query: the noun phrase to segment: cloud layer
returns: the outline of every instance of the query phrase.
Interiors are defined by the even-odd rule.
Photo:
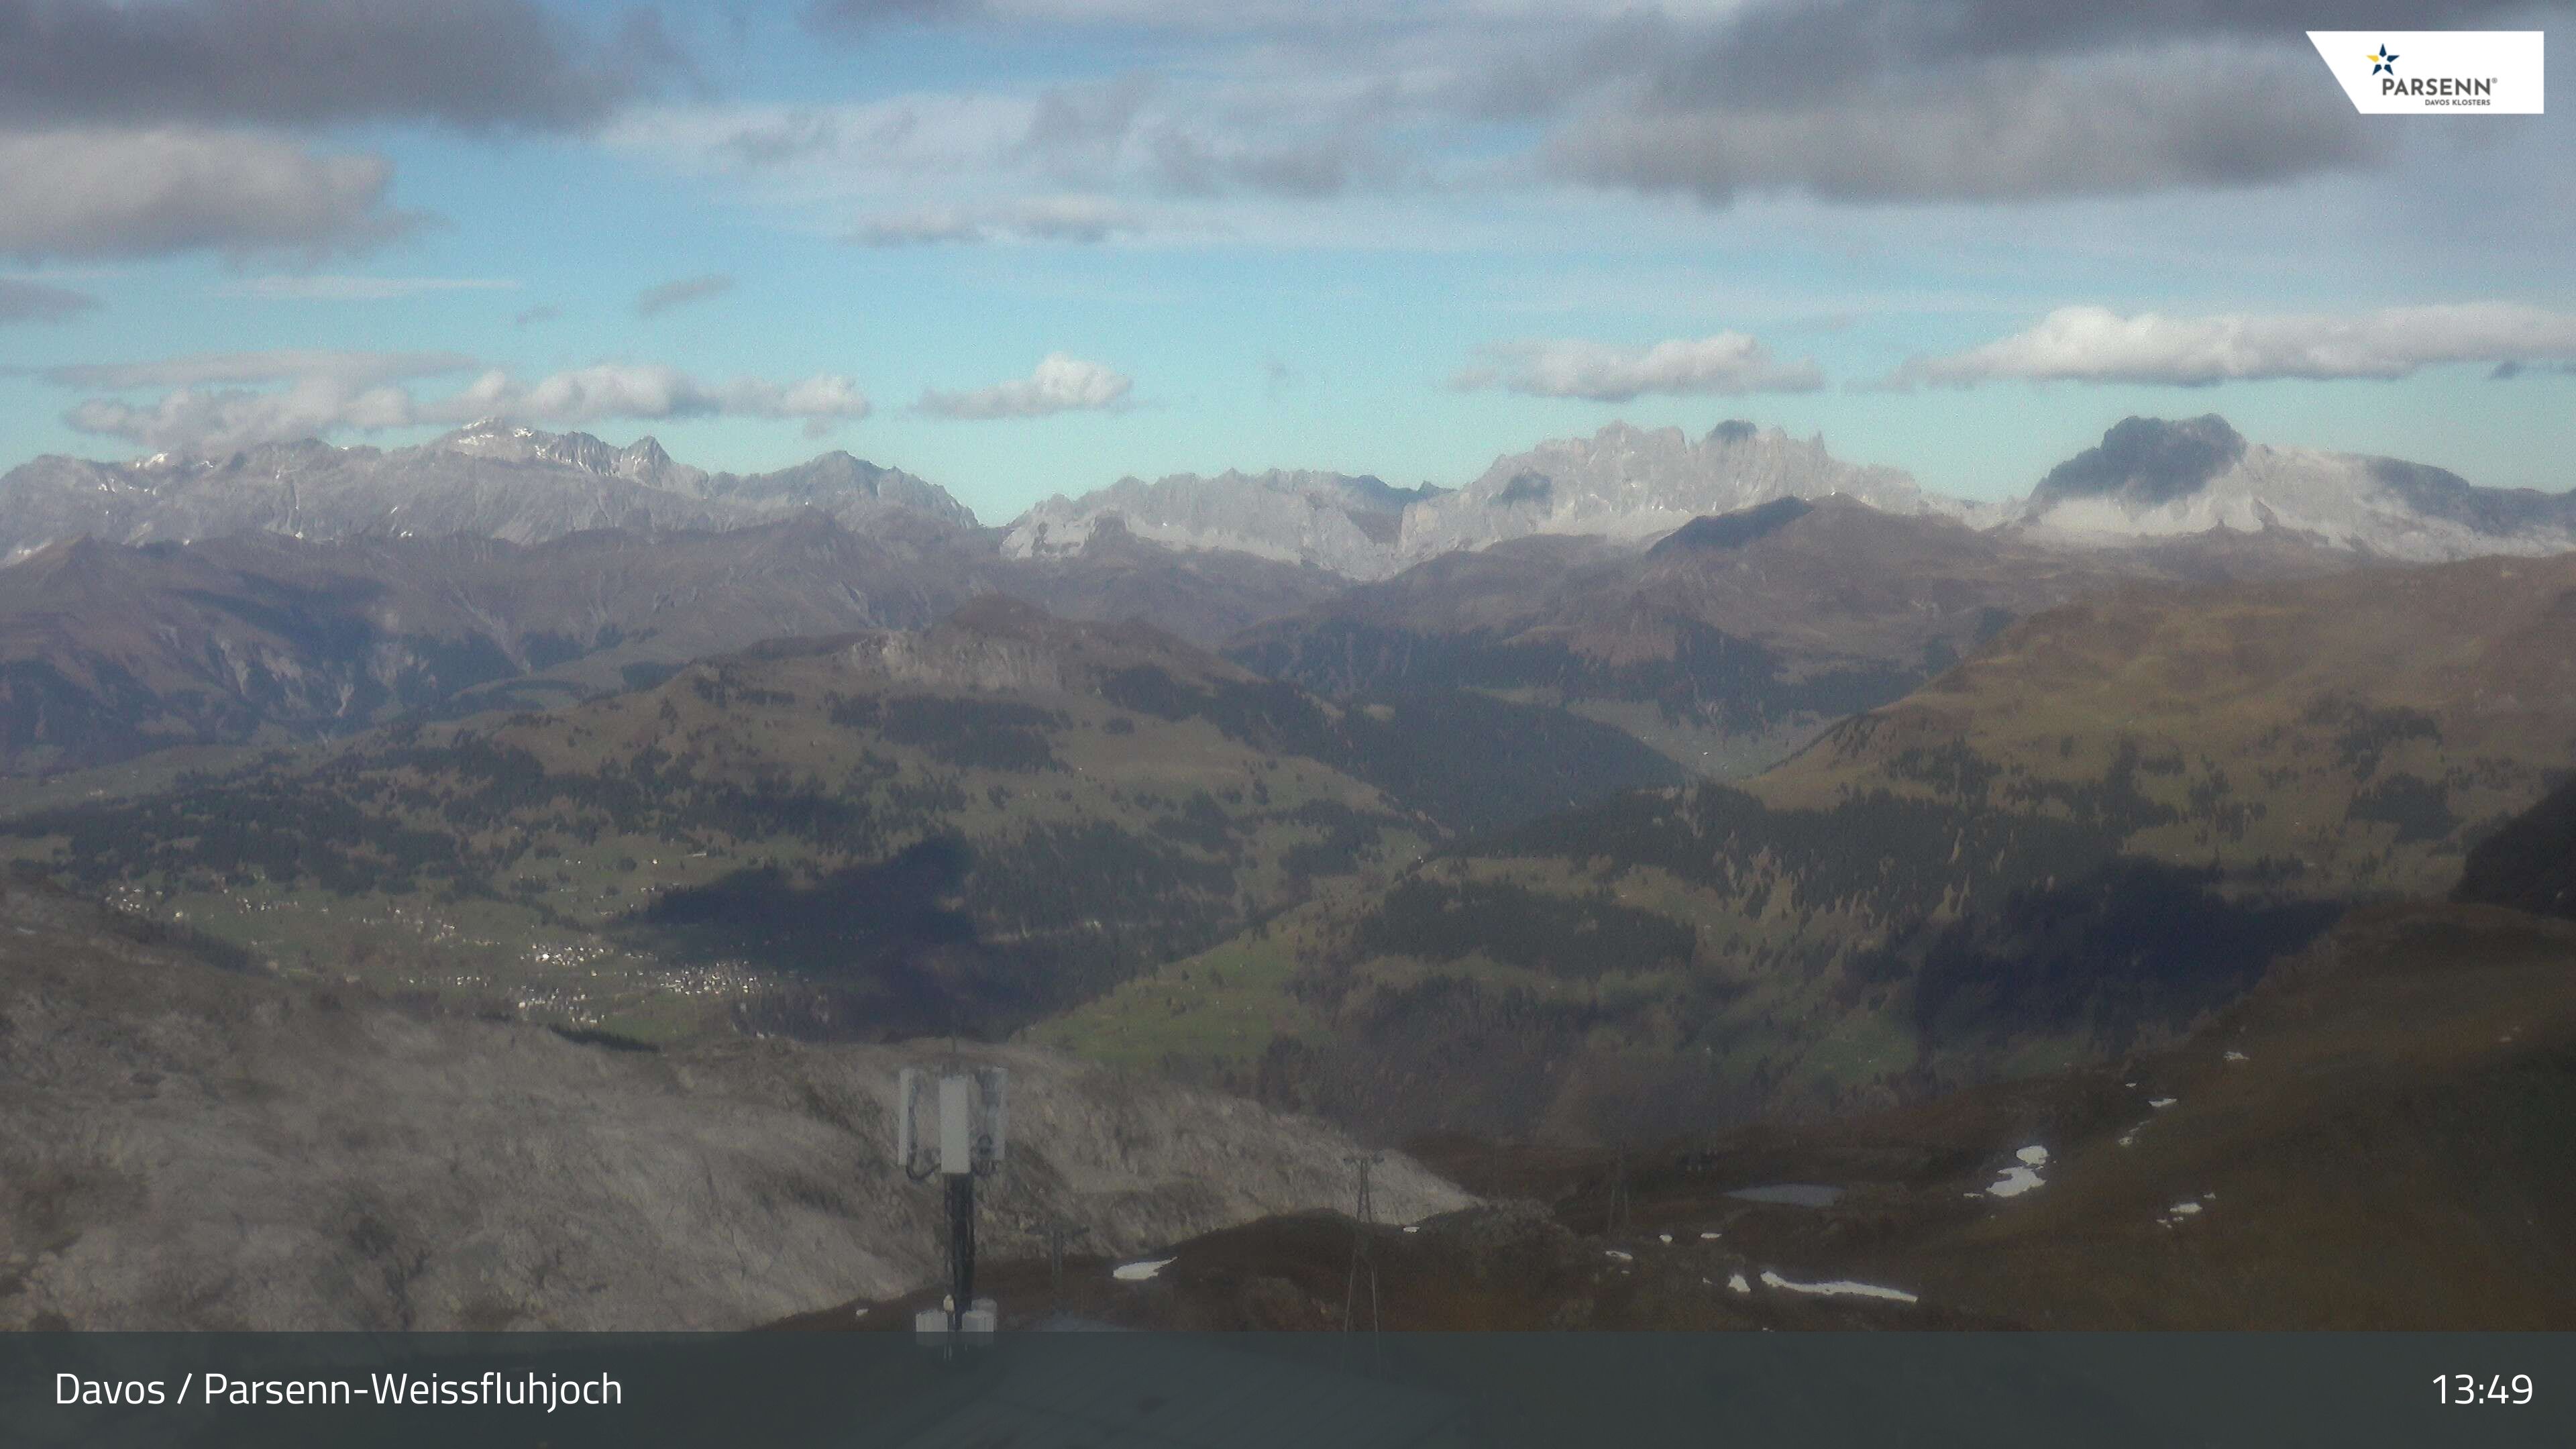
[[[375,155],[322,155],[272,136],[246,132],[162,129],[147,131],[73,130],[0,133],[0,253],[33,259],[149,256],[204,248],[240,252],[284,249],[314,256],[366,250],[418,228],[425,219],[384,205],[392,165]]]
[[[1822,387],[1824,378],[1812,361],[1780,362],[1756,338],[1737,332],[1723,332],[1703,338],[1666,340],[1646,347],[1624,347],[1584,340],[1561,339],[1495,344],[1483,349],[1484,362],[1456,374],[1452,385],[1467,389],[1497,387],[1530,396],[1624,402],[1643,395],[1735,395],[1757,392],[1804,392]]]
[[[2576,359],[2576,314],[2509,304],[2485,303],[2384,309],[2360,314],[2223,314],[2185,317],[2146,312],[2126,315],[2091,305],[2057,309],[2032,328],[1955,355],[1912,360],[1891,381],[1962,386],[2003,379],[2194,385],[2257,379],[2396,379],[2430,366],[2455,363],[2522,365]]]
[[[1132,380],[1099,363],[1078,359],[1060,352],[1046,356],[1027,378],[1009,380],[983,388],[953,393],[926,389],[916,406],[918,410],[932,415],[960,419],[990,419],[1034,417],[1079,410],[1113,410],[1123,405],[1132,387]]]
[[[686,64],[651,11],[635,10],[614,34],[596,43],[576,33],[532,0],[155,0],[151,3],[103,4],[90,0],[0,0],[0,123],[306,125],[424,118],[463,128],[562,129],[586,124]]]
[[[1104,198],[1089,196],[1055,196],[977,207],[935,206],[879,215],[860,224],[848,237],[855,244],[874,247],[983,243],[1010,240],[1097,243],[1117,233],[1138,230],[1142,224],[1130,209]]]
[[[804,421],[808,437],[870,414],[871,402],[849,377],[821,373],[789,384],[754,377],[707,382],[662,364],[598,364],[523,382],[504,370],[489,368],[455,392],[423,398],[404,382],[472,369],[475,361],[451,353],[213,353],[149,363],[53,369],[44,376],[60,385],[120,392],[167,386],[175,390],[141,403],[108,396],[85,399],[66,412],[66,422],[80,431],[126,439],[152,450],[219,454],[266,442],[427,425],[453,426],[489,416],[531,425],[586,426],[614,419],[660,420],[724,415]],[[283,386],[259,391],[243,384],[279,382]]]
[[[618,105],[693,70],[651,9],[635,8],[607,35],[587,36],[535,0],[0,0],[0,253],[28,257],[144,257],[210,249],[236,255],[279,250],[310,257],[363,251],[416,228],[426,219],[387,208],[392,165],[383,155],[317,153],[291,133],[334,125],[420,121],[473,131],[589,129]]]
[[[369,301],[392,300],[442,292],[516,290],[521,284],[509,279],[286,274],[261,276],[229,284],[220,289],[224,295],[283,301]]]

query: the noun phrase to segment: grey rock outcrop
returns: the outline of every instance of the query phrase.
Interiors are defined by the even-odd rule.
[[[939,1058],[944,1046],[826,1048],[755,1039],[670,1054],[573,1041],[538,1025],[475,1018],[211,967],[178,942],[77,899],[12,887],[0,910],[0,1328],[251,1329],[729,1329],[925,1284],[937,1275],[935,1186],[910,1183],[891,1159],[894,1072]],[[1012,1161],[984,1196],[985,1253],[994,1260],[1036,1254],[1044,1221],[1061,1214],[1086,1227],[1091,1250],[1128,1254],[1269,1213],[1347,1204],[1351,1141],[1328,1127],[1220,1096],[1125,1078],[1031,1049],[967,1047],[1012,1070]],[[1407,1159],[1391,1157],[1371,1183],[1380,1213],[1410,1221],[1469,1201]]]
[[[1115,519],[1129,536],[1172,547],[1228,551],[1317,568],[1360,581],[1386,577],[1404,566],[1397,543],[1408,508],[1440,492],[1431,488],[1400,490],[1375,477],[1281,469],[1249,475],[1231,470],[1215,476],[1176,474],[1150,483],[1132,476],[1076,499],[1058,495],[1033,507],[1010,526],[1001,548],[1014,559],[1080,554],[1107,521]]]
[[[1534,534],[1594,535],[1642,544],[1701,517],[1732,513],[1784,498],[1813,499],[1840,495],[1887,512],[1980,521],[1981,507],[1927,493],[1898,469],[1850,464],[1831,456],[1820,438],[1797,440],[1778,429],[1728,421],[1694,441],[1675,428],[1649,430],[1615,422],[1589,438],[1560,439],[1497,460],[1479,478],[1454,493],[1423,501],[1406,512],[1399,551],[1409,562]]]

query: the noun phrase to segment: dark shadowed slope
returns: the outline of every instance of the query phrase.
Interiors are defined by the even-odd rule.
[[[688,666],[653,685],[552,711],[392,729],[138,797],[35,810],[2,826],[20,854],[83,884],[206,924],[292,968],[415,983],[499,985],[570,1017],[665,1035],[730,1026],[871,1038],[940,1030],[991,1032],[1071,1004],[1147,964],[1194,952],[1334,881],[1386,872],[1455,834],[1673,777],[1669,764],[1612,729],[1534,706],[1437,695],[1349,710],[1240,669],[1143,624],[1072,624],[1007,598],[985,597],[928,630],[780,641]]]
[[[1392,1132],[1441,1128],[1576,1140],[1732,1115],[1846,1111],[2153,1046],[2227,1002],[2354,902],[2441,896],[2459,876],[2466,846],[2532,805],[2560,778],[2576,723],[2576,556],[2334,574],[2295,583],[2135,588],[2041,613],[1904,700],[1845,722],[1795,759],[1737,788],[1713,783],[1623,797],[1477,839],[1366,895],[1308,910],[1136,982],[1040,1033],[1077,1049],[1237,1082]]]

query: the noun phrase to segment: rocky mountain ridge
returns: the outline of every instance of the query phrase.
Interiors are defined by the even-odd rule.
[[[335,447],[315,440],[263,445],[220,457],[187,458],[165,453],[127,464],[45,456],[0,475],[0,557],[18,558],[51,543],[85,536],[136,545],[268,533],[318,540],[466,535],[527,545],[601,527],[651,531],[732,529],[772,521],[799,509],[820,509],[852,527],[867,528],[900,513],[966,533],[978,528],[972,512],[934,484],[837,453],[762,475],[712,474],[674,462],[649,436],[620,449],[584,433],[554,434],[487,420],[409,448]]]
[[[2323,547],[2395,562],[2432,563],[2489,555],[2539,555],[2576,549],[2576,494],[2478,487],[2445,470],[2389,458],[2250,443],[2221,417],[2206,415],[2178,421],[2131,417],[2112,427],[2100,444],[2053,469],[2013,513],[2013,524],[2036,539],[2094,546],[2231,531],[2241,533],[2275,532],[2311,540]]]
[[[2045,548],[2078,549],[2232,533],[2276,537],[2365,558],[2412,563],[2576,549],[2576,495],[2480,487],[2445,470],[2401,460],[2253,443],[2212,414],[2185,420],[2128,417],[2017,500],[1983,503],[1929,493],[1899,469],[1839,460],[1822,441],[1731,419],[1698,436],[1613,422],[1589,437],[1551,440],[1498,459],[1463,488],[1397,488],[1372,475],[1283,470],[1125,479],[1083,495],[1046,498],[994,535],[980,535],[973,513],[936,484],[836,452],[763,475],[712,473],[676,462],[649,436],[620,449],[585,433],[557,434],[486,420],[411,449],[337,448],[312,440],[263,446],[218,459],[152,458],[124,465],[45,456],[0,476],[0,555],[83,534],[133,543],[267,531],[314,538],[465,533],[531,543],[592,527],[720,531],[813,507],[858,528],[951,530],[1012,561],[1078,557],[1113,524],[1126,537],[1182,551],[1246,555],[1348,581],[1378,581],[1431,558],[1533,536],[1587,536],[1638,548],[1694,520],[1788,500],[1848,499],[1885,512],[2010,530]]]

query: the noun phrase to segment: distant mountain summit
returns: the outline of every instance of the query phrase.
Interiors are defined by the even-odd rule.
[[[1725,423],[1694,441],[1675,428],[1648,430],[1614,422],[1589,438],[1555,440],[1500,458],[1464,489],[1396,488],[1373,476],[1291,471],[1174,475],[1151,483],[1132,477],[1077,499],[1059,495],[1034,507],[1011,526],[1003,550],[1015,558],[1078,552],[1102,521],[1115,517],[1134,535],[1175,548],[1236,551],[1306,565],[1365,582],[1380,580],[1433,556],[1535,535],[1581,535],[1639,546],[1704,516],[1733,513],[1784,498],[1846,497],[1890,513],[1979,520],[1981,506],[1926,494],[1902,471],[1846,463],[1831,456],[1820,438],[1803,440],[1741,421]]]
[[[2446,470],[2388,458],[2250,443],[2222,418],[2208,415],[2181,421],[2131,417],[2111,427],[2100,444],[2053,468],[2016,512],[2014,521],[2044,540],[2078,544],[2124,543],[2218,531],[2287,533],[2326,547],[2397,561],[2436,562],[2491,555],[2542,555],[2576,549],[2576,495],[2479,487]]]
[[[551,434],[488,417],[430,441],[424,448],[511,463],[549,465],[592,474],[621,478],[655,488],[692,493],[705,476],[702,471],[676,464],[649,434],[621,450],[587,433]]]
[[[979,523],[971,510],[941,487],[899,469],[882,467],[837,450],[788,468],[755,475],[697,473],[689,491],[705,499],[771,509],[816,508],[851,522],[850,515],[872,505],[906,510],[960,528],[974,529]],[[652,438],[641,439],[634,448],[654,447]]]
[[[1899,469],[1851,464],[1831,456],[1820,437],[1796,440],[1782,430],[1729,420],[1694,441],[1677,428],[1646,430],[1615,422],[1588,438],[1554,440],[1498,460],[1464,489],[1417,504],[1406,515],[1399,549],[1408,561],[1534,534],[1583,534],[1642,544],[1702,517],[1734,513],[1785,498],[1847,497],[1885,512],[1978,521],[1985,510],[1974,504],[1927,493]]]
[[[1397,546],[1407,509],[1441,493],[1437,488],[1399,489],[1376,477],[1304,470],[1272,470],[1252,475],[1231,470],[1213,477],[1181,473],[1150,482],[1131,476],[1075,500],[1060,494],[1036,505],[1011,525],[1002,545],[1005,555],[1017,558],[1062,556],[1083,551],[1103,525],[1113,520],[1129,535],[1173,547],[1232,551],[1321,569],[1357,580],[1388,577],[1404,565]]]
[[[649,436],[620,449],[586,433],[554,434],[487,419],[411,448],[335,447],[315,440],[263,445],[221,457],[189,458],[166,453],[123,465],[48,455],[0,475],[0,557],[18,557],[55,541],[85,536],[132,544],[272,533],[316,540],[463,535],[526,544],[600,528],[721,530],[758,524],[810,507],[858,529],[916,516],[938,528],[974,529],[973,513],[935,484],[836,453],[766,475],[713,474],[676,462]]]

